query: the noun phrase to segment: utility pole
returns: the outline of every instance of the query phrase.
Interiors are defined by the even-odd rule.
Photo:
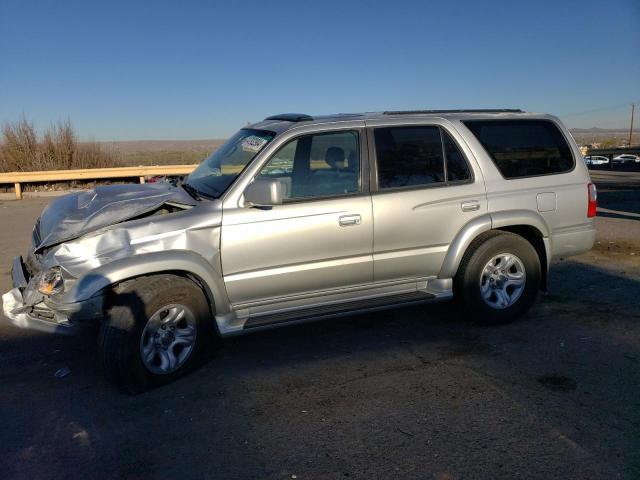
[[[632,145],[632,137],[633,129],[634,117],[635,103],[632,103],[631,116],[630,122],[629,139],[628,146],[631,147]]]

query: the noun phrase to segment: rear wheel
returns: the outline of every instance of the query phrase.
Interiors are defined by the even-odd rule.
[[[170,382],[194,368],[200,361],[205,350],[210,347],[215,337],[212,318],[207,300],[201,288],[190,280],[176,275],[158,275],[135,279],[117,286],[108,297],[107,311],[99,335],[99,355],[102,367],[107,379],[123,390],[134,393]]]
[[[533,246],[521,236],[509,232],[491,231],[482,235],[472,242],[464,256],[454,282],[454,293],[461,301],[475,322],[486,324],[498,324],[512,321],[529,309],[535,300],[541,281],[541,269],[540,260]]]

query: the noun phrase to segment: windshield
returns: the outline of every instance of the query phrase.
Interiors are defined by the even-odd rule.
[[[251,161],[275,136],[274,132],[252,129],[241,129],[205,160],[188,176],[184,183],[194,188],[197,192],[209,197],[219,197],[233,182]]]

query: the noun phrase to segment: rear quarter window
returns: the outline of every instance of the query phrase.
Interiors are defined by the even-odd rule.
[[[463,122],[471,131],[481,143],[502,175],[508,179],[563,173],[572,170],[575,164],[571,150],[565,138],[559,129],[553,122],[545,120],[475,120]]]

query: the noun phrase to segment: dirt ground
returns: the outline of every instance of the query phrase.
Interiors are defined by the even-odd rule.
[[[415,307],[281,329],[228,340],[205,367],[168,386],[137,396],[124,396],[107,384],[96,369],[95,339],[88,336],[65,338],[19,330],[0,322],[0,471],[5,479],[123,478],[318,479],[359,478],[447,479],[524,478],[640,478],[640,178],[603,173],[594,176],[599,188],[598,240],[593,250],[578,257],[555,261],[550,274],[550,294],[542,296],[528,315],[511,325],[486,328],[474,326],[469,319],[453,315],[447,304]],[[9,262],[26,248],[33,222],[48,199],[35,199],[0,203],[0,290],[10,289]],[[65,366],[71,374],[59,379],[54,373]]]

